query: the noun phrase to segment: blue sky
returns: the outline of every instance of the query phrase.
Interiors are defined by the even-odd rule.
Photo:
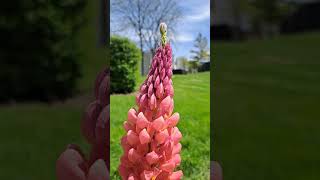
[[[191,56],[190,51],[193,47],[193,43],[196,36],[200,33],[207,38],[209,45],[210,49],[210,0],[177,0],[178,3],[182,10],[183,17],[181,19],[175,30],[176,31],[171,38],[173,50],[174,57],[184,56],[188,58]],[[121,32],[120,35],[125,36],[131,39],[136,42],[138,42],[138,38],[136,34],[131,31]],[[170,35],[170,32],[167,33]],[[112,31],[112,26],[111,29]]]
[[[210,0],[182,0],[184,1],[179,1],[179,5],[182,7],[184,16],[181,21],[176,30],[175,38],[175,45],[173,45],[173,52],[175,55],[175,57],[181,56],[185,56],[190,59],[190,53],[189,51],[193,48],[193,44],[194,40],[199,32],[207,38],[209,45],[209,49],[210,47]]]

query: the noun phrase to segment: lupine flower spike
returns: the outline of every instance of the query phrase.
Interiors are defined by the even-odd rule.
[[[180,152],[182,147],[180,142],[182,135],[176,126],[179,120],[179,113],[173,113],[174,105],[173,99],[174,93],[172,79],[172,52],[170,44],[167,43],[166,36],[167,28],[165,23],[160,23],[161,41],[161,45],[157,50],[152,62],[147,78],[141,86],[136,98],[137,109],[131,108],[128,112],[127,120],[123,124],[126,134],[121,138],[121,143],[124,153],[120,160],[119,172],[123,180],[178,180],[182,179],[183,174],[181,170],[175,171],[177,166],[179,166],[181,161]]]

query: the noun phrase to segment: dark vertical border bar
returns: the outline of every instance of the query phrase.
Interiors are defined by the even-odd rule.
[[[99,6],[100,4],[99,10],[100,8],[99,17],[99,33],[98,31],[99,37],[99,43],[100,47],[105,48],[106,62],[107,69],[109,69],[109,54],[110,50],[109,52],[110,28],[110,0],[98,0],[100,1]],[[108,148],[106,151],[109,162],[105,162],[108,168],[109,173],[110,171],[110,120],[108,120],[106,125],[107,135],[107,140]],[[108,97],[109,95],[108,101],[109,106],[110,104],[110,94],[108,91]],[[109,87],[110,85],[110,81],[108,84]],[[107,90],[111,88],[107,87]],[[108,73],[108,77],[110,74],[111,73]],[[110,80],[110,77],[109,77],[109,82]],[[110,112],[110,107],[109,110]]]
[[[220,162],[215,161],[215,151],[216,153],[215,144],[215,133],[214,129],[215,129],[214,123],[215,119],[214,120],[216,105],[214,101],[217,95],[216,88],[217,85],[215,76],[217,71],[216,64],[217,60],[215,59],[217,52],[214,51],[214,38],[213,34],[214,30],[213,31],[215,18],[214,16],[218,10],[219,9],[215,9],[216,7],[215,1],[211,1],[210,4],[210,59],[210,111],[210,164],[210,179],[213,180],[222,180],[223,178],[223,174],[222,169],[219,163]]]
[[[213,74],[214,70],[214,62],[215,62],[213,58],[214,58],[213,47],[213,24],[214,16],[213,18],[214,12],[214,5],[215,1],[213,0],[214,1],[210,1],[210,179],[213,180],[214,180],[214,156],[214,126],[213,109],[214,105],[213,101],[214,89],[214,84],[213,80],[214,80]]]
[[[107,46],[107,48],[109,47],[110,31],[110,1],[108,0],[99,0],[100,2],[99,22],[99,45],[103,46]]]

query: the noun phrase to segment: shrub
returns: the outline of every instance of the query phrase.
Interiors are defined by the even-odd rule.
[[[111,81],[110,90],[111,88],[111,93],[129,93],[133,91],[136,83],[135,80],[135,73],[137,70],[137,66],[138,62],[141,58],[140,51],[134,43],[129,40],[129,39],[117,36],[111,36],[110,48],[111,52],[110,51],[111,60],[110,58]]]
[[[84,21],[83,12],[86,4],[86,0],[51,0],[47,1],[39,0],[31,0],[27,1],[4,1],[0,7],[0,38],[2,42],[0,46],[0,57],[1,61],[0,70],[0,80],[1,84],[0,93],[0,101],[15,100],[41,100],[48,101],[56,99],[63,99],[72,95],[76,89],[76,81],[80,74],[79,65],[77,61],[78,53],[75,47],[75,34]]]

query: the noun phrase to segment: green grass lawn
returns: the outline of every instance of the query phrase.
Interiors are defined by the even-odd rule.
[[[185,179],[205,180],[209,179],[210,141],[210,73],[204,73],[185,75],[174,75],[173,78],[175,93],[174,99],[175,107],[174,111],[180,113],[180,121],[178,126],[183,135],[182,144],[182,163],[181,168],[184,173]],[[135,97],[133,93],[129,95],[112,95],[110,103],[111,133],[111,179],[121,179],[118,175],[117,168],[119,164],[119,159],[122,154],[122,150],[120,144],[120,139],[125,133],[122,127],[123,122],[127,119],[127,113],[130,108],[135,106]]]
[[[0,132],[0,179],[8,179],[17,180],[21,179],[32,180],[43,180],[41,179],[51,180],[55,180],[55,162],[68,143],[74,143],[78,144],[86,150],[87,146],[80,134],[80,120],[82,113],[79,107],[67,105],[54,105],[50,106],[41,104],[27,104],[25,105],[21,105],[4,107],[0,107],[0,117],[1,121]]]
[[[215,43],[212,53],[215,65],[214,72],[211,76],[214,80],[212,113],[215,139],[213,156],[222,164],[224,171],[224,180],[282,180],[286,179],[295,180],[320,180],[320,123],[319,118],[320,86],[320,55],[319,51],[320,33],[311,33],[292,36],[286,36],[264,41],[251,41],[243,43]]]

